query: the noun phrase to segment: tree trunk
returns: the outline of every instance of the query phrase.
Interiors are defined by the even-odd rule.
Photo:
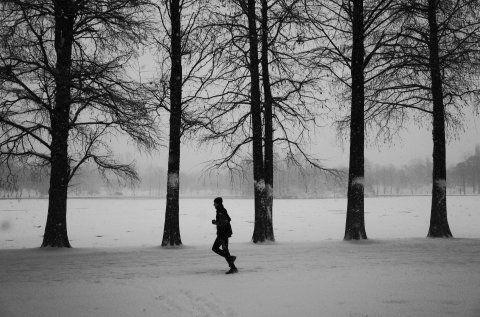
[[[54,108],[51,113],[51,134],[52,138],[51,145],[51,165],[48,212],[47,219],[42,245],[42,247],[71,247],[68,237],[67,230],[66,214],[67,210],[67,196],[69,177],[68,144],[69,128],[69,116],[71,101],[71,76],[73,33],[73,28],[75,16],[74,11],[74,4],[70,1],[59,1],[55,3],[55,50],[57,59],[56,64],[56,70],[55,83],[56,87],[55,102]]]
[[[429,60],[431,76],[431,86],[433,102],[433,173],[432,196],[430,225],[427,237],[452,237],[447,218],[446,191],[446,156],[445,133],[445,108],[443,102],[442,82],[439,58],[438,25],[437,24],[436,15],[438,0],[428,0],[429,43],[429,49],[430,53]]]
[[[353,37],[352,60],[351,72],[352,82],[351,118],[350,127],[350,148],[348,189],[347,198],[347,209],[346,226],[344,240],[352,240],[367,239],[364,220],[364,83],[364,55],[365,57],[364,45],[363,0],[355,0],[353,6]]]
[[[475,164],[473,156],[472,158],[469,158],[469,173],[471,177],[472,194],[474,194],[476,191],[476,185],[477,181],[476,179]]]
[[[264,143],[265,151],[265,158],[264,163],[265,175],[266,215],[265,223],[266,227],[266,240],[275,241],[273,227],[273,176],[274,178],[273,169],[273,104],[274,102],[271,89],[269,69],[268,50],[268,0],[262,0],[262,22],[261,26],[262,30],[262,56],[261,61],[262,65],[263,85],[265,97],[264,106],[265,134],[265,139]]]
[[[476,152],[475,159],[475,163],[476,187],[476,193],[479,194],[480,194],[480,156],[476,155],[478,154]]]
[[[249,35],[250,59],[251,93],[251,115],[253,154],[254,193],[255,217],[254,231],[252,239],[254,243],[265,241],[267,239],[265,222],[266,216],[265,183],[263,161],[262,129],[261,110],[261,103],[259,83],[258,37],[256,23],[255,0],[248,0],[248,6],[247,11]]]
[[[166,205],[165,219],[162,246],[177,246],[182,244],[181,240],[179,224],[179,183],[180,161],[181,128],[182,106],[182,78],[181,45],[181,25],[180,0],[172,0],[170,6],[170,16],[172,28],[171,35],[171,66],[170,89],[170,121],[169,150]]]

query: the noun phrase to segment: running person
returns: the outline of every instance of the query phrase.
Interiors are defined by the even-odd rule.
[[[212,220],[212,224],[215,224],[217,229],[217,237],[211,249],[216,253],[225,258],[230,268],[231,269],[225,273],[230,274],[239,272],[234,263],[237,257],[230,255],[228,247],[228,239],[232,236],[231,219],[223,205],[223,201],[221,197],[214,198],[214,204],[216,211],[216,219]]]

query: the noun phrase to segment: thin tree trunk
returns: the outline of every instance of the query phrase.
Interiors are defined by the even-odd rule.
[[[367,239],[364,220],[364,68],[364,33],[363,10],[363,0],[355,0],[353,6],[353,35],[352,64],[351,68],[352,84],[351,118],[350,127],[350,148],[348,189],[347,198],[347,214],[344,240],[352,240]]]
[[[69,124],[69,117],[71,101],[71,76],[70,76],[72,61],[73,30],[74,20],[74,4],[70,1],[59,1],[55,3],[55,49],[57,58],[56,67],[55,86],[56,84],[55,106],[51,113],[52,140],[51,143],[51,165],[48,212],[47,219],[42,245],[42,247],[71,247],[68,239],[66,218],[67,208],[67,196],[69,177],[68,146]]]
[[[251,92],[251,121],[252,127],[253,159],[254,193],[255,217],[254,231],[252,239],[254,243],[266,241],[266,237],[265,214],[265,185],[263,161],[262,129],[261,110],[261,103],[259,83],[258,37],[256,23],[255,0],[248,0],[248,5],[247,10],[249,34],[250,58]]]
[[[476,150],[476,152],[474,157],[475,167],[476,182],[476,193],[479,194],[480,194],[480,153],[479,153],[480,151],[478,151],[479,147],[477,145]]]
[[[182,244],[181,240],[179,224],[179,183],[180,161],[181,124],[182,110],[182,73],[181,50],[181,25],[180,0],[172,0],[170,6],[170,16],[172,28],[171,35],[171,66],[170,89],[170,121],[169,150],[166,205],[164,229],[162,242],[162,246],[176,246]]]
[[[268,0],[262,0],[262,21],[261,25],[262,31],[262,44],[261,59],[262,67],[263,85],[265,97],[264,106],[265,136],[264,146],[265,148],[265,158],[264,163],[266,191],[265,193],[266,197],[266,217],[265,221],[266,229],[266,240],[275,241],[273,227],[273,176],[274,178],[273,169],[273,104],[274,102],[271,90],[268,54]]]
[[[445,108],[443,102],[442,82],[439,58],[438,28],[436,15],[438,0],[428,0],[428,17],[430,38],[429,45],[430,55],[429,59],[431,75],[431,86],[433,101],[433,173],[432,196],[430,225],[427,237],[452,237],[447,218],[446,191],[446,156],[445,133]]]

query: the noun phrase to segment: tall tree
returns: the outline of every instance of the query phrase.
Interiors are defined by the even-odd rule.
[[[170,100],[169,149],[167,179],[167,192],[164,230],[162,242],[162,246],[172,245],[182,245],[179,226],[179,185],[181,132],[182,106],[182,57],[181,0],[170,0],[169,3],[171,27],[170,39],[171,41],[171,51],[170,55],[171,61],[170,86]]]
[[[418,110],[431,121],[433,142],[432,197],[430,224],[427,237],[451,237],[452,234],[448,225],[446,195],[447,178],[446,171],[446,133],[448,126],[453,130],[460,126],[465,108],[475,106],[474,100],[480,96],[480,87],[478,81],[480,70],[480,35],[479,0],[442,1],[434,0],[424,0],[422,1],[406,1],[402,3],[402,11],[404,19],[400,33],[400,41],[391,47],[396,57],[397,63],[392,74],[395,79],[395,85],[387,88],[399,107]]]
[[[93,161],[102,173],[109,170],[122,177],[136,179],[137,175],[131,164],[121,164],[112,159],[109,141],[112,133],[123,131],[140,144],[148,148],[155,144],[154,132],[145,102],[137,92],[137,86],[125,73],[133,53],[132,45],[141,43],[149,26],[149,18],[143,11],[145,2],[134,0],[110,1],[46,1],[7,0],[2,2],[0,14],[1,41],[0,46],[0,128],[2,132],[0,140],[0,157],[5,160],[15,160],[23,164],[50,165],[50,180],[48,213],[42,247],[70,247],[67,231],[67,205],[68,185],[78,169],[86,162]]]
[[[71,75],[74,21],[75,16],[74,11],[74,3],[71,1],[54,1],[54,17],[55,21],[54,34],[54,45],[56,56],[55,69],[56,67],[56,76],[54,76],[54,83],[56,90],[54,105],[50,115],[50,119],[52,127],[51,140],[50,146],[51,150],[51,175],[50,180],[48,214],[43,243],[41,247],[50,246],[63,246],[70,247],[67,234],[66,218],[67,202],[67,194],[69,174],[68,151],[69,122],[71,101],[71,87],[72,83],[70,79]]]
[[[443,102],[443,92],[440,63],[439,58],[439,46],[437,13],[439,0],[428,0],[428,11],[429,41],[428,45],[429,51],[429,64],[431,80],[431,87],[433,106],[433,119],[432,123],[433,127],[432,131],[433,139],[433,168],[432,199],[430,225],[428,233],[428,237],[451,237],[452,235],[448,224],[446,198],[446,150],[445,127],[445,106]]]
[[[347,201],[347,216],[344,240],[359,239],[367,239],[365,228],[364,215],[364,104],[365,100],[364,91],[365,80],[364,76],[365,54],[364,40],[365,34],[363,0],[353,0],[352,21],[352,44],[351,67],[351,92],[350,139],[349,170]]]
[[[238,171],[243,174],[245,166],[254,166],[236,160],[256,155],[261,152],[248,153],[243,149],[253,143],[252,108],[252,96],[251,69],[255,66],[258,70],[261,110],[260,117],[261,127],[263,158],[263,172],[267,179],[270,172],[273,187],[273,166],[274,154],[273,143],[278,148],[282,147],[286,157],[294,157],[297,152],[309,157],[302,148],[310,125],[315,123],[312,103],[320,101],[313,92],[316,77],[312,76],[313,72],[307,70],[306,63],[295,37],[296,30],[292,26],[295,22],[291,17],[298,8],[292,9],[300,1],[267,1],[249,11],[248,1],[223,1],[224,7],[219,10],[215,4],[211,11],[211,25],[217,30],[218,38],[217,80],[218,94],[213,94],[210,99],[210,105],[206,113],[208,133],[204,140],[221,142],[226,152],[225,156],[215,161],[214,167],[227,167],[234,173]],[[274,240],[271,212],[271,197],[264,199],[257,199],[256,209],[265,204],[266,212],[255,209],[255,217],[254,242]],[[251,61],[251,33],[254,21],[256,30],[256,62]],[[273,138],[274,125],[279,133]],[[262,15],[267,15],[265,20]],[[268,184],[265,188],[267,193]]]
[[[388,63],[381,63],[379,56],[388,43],[396,39],[388,32],[395,22],[394,0],[352,0],[344,1],[330,0],[320,4],[307,0],[304,5],[313,29],[313,38],[318,33],[317,45],[314,51],[318,53],[317,64],[328,69],[336,81],[341,84],[341,92],[333,91],[342,99],[346,87],[350,112],[342,122],[348,124],[350,136],[349,172],[347,198],[347,213],[344,240],[367,239],[365,227],[364,214],[365,161],[364,156],[366,123],[382,121],[383,117],[380,105],[382,101],[377,98],[377,92],[384,83],[383,77],[384,69],[388,68]]]
[[[258,46],[257,18],[255,0],[248,0],[247,14],[248,22],[249,48],[249,55],[250,59],[249,68],[250,74],[251,116],[252,138],[253,167],[254,183],[255,222],[253,237],[253,242],[261,242],[267,239],[266,223],[268,219],[266,207],[266,191],[263,149],[263,141],[261,110],[260,79],[259,67]]]
[[[212,63],[214,56],[212,52],[215,41],[215,35],[210,28],[204,26],[204,15],[203,2],[194,1],[163,0],[157,6],[159,14],[159,23],[163,26],[156,36],[156,46],[155,54],[160,57],[158,74],[154,74],[149,83],[144,87],[147,95],[151,96],[152,103],[159,109],[163,109],[169,113],[169,149],[167,183],[167,193],[164,229],[162,241],[162,246],[174,246],[182,244],[179,225],[180,160],[181,156],[181,147],[186,138],[186,134],[191,133],[193,137],[201,123],[199,119],[203,104],[202,100],[211,82],[211,77],[214,70]]]
[[[269,15],[268,17],[269,7],[267,0],[262,0],[261,5],[261,56],[262,78],[264,97],[264,126],[265,124],[264,143],[265,152],[264,159],[265,185],[265,213],[266,219],[262,221],[264,225],[265,239],[270,241],[274,241],[273,221],[273,204],[274,158],[273,129],[273,107],[274,101],[271,89],[271,84],[269,68]]]

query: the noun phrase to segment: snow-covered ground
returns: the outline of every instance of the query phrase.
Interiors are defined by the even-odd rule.
[[[253,227],[253,200],[225,200],[225,206],[232,217],[234,234],[229,248],[238,258],[239,274],[225,276],[226,262],[209,250],[216,234],[210,220],[214,217],[213,199],[181,199],[181,230],[184,247],[177,249],[163,249],[159,247],[163,232],[164,200],[69,199],[68,226],[73,249],[40,249],[46,216],[47,200],[0,200],[0,316],[286,316],[455,316],[480,317],[480,196],[448,196],[449,224],[456,239],[426,239],[431,197],[366,198],[366,227],[369,240],[357,242],[342,242],[345,219],[346,199],[306,200],[276,200],[274,204],[274,224],[277,243],[258,246],[250,243]]]

